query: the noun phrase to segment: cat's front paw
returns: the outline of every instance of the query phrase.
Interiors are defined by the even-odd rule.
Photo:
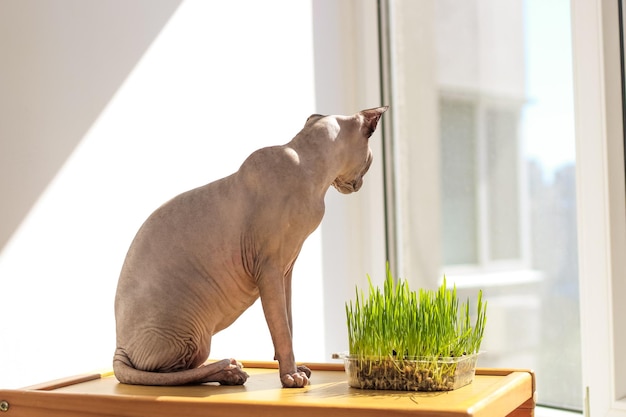
[[[307,375],[304,371],[300,371],[292,374],[287,374],[281,375],[281,383],[284,388],[300,388],[305,386],[309,384],[309,380]],[[305,367],[307,370],[309,369]],[[310,369],[309,374],[310,376]]]

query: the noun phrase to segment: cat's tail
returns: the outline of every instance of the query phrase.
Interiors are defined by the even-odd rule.
[[[155,372],[140,370],[133,367],[125,352],[119,348],[116,351],[113,362],[113,368],[115,376],[121,383],[137,385],[168,386],[198,384],[209,382],[218,382],[223,385],[243,385],[248,378],[248,374],[242,369],[242,364],[233,359],[225,359],[215,362],[208,363],[196,368],[173,372]]]

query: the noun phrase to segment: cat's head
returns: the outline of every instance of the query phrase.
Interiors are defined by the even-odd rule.
[[[339,174],[331,184],[340,192],[346,194],[358,191],[361,187],[363,183],[363,177],[370,167],[372,160],[372,154],[369,144],[369,139],[376,129],[379,120],[382,115],[388,108],[387,106],[363,110],[351,116],[337,116],[336,119],[339,125],[339,130],[336,141],[342,162],[342,168]]]

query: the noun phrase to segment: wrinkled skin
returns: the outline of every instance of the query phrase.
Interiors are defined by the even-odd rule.
[[[372,159],[368,142],[387,106],[363,111],[351,116],[310,116],[301,130],[288,144],[261,149],[251,154],[234,174],[177,196],[156,210],[142,225],[130,247],[119,278],[115,304],[117,346],[113,362],[116,377],[121,383],[148,385],[176,385],[210,382],[233,385],[243,384],[249,377],[234,358],[206,364],[212,336],[232,323],[260,296],[279,366],[280,379],[284,387],[302,387],[308,384],[310,372],[306,367],[296,365],[292,344],[291,293],[292,269],[305,239],[317,228],[324,214],[324,195],[331,185],[344,194],[358,191]]]

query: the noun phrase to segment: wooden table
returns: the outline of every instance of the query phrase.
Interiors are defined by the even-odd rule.
[[[281,389],[275,363],[243,362],[250,377],[245,385],[232,387],[207,384],[194,386],[164,387],[132,386],[119,383],[111,373],[81,375],[17,390],[0,390],[0,417],[27,417],[119,416],[123,417],[140,416],[222,416],[323,417],[416,416],[450,417],[463,416],[490,417],[507,416],[511,417],[534,416],[535,377],[533,373],[527,370],[477,369],[474,383],[454,391],[434,393],[360,390],[348,387],[342,364],[308,364],[313,371],[310,386],[298,389]]]

